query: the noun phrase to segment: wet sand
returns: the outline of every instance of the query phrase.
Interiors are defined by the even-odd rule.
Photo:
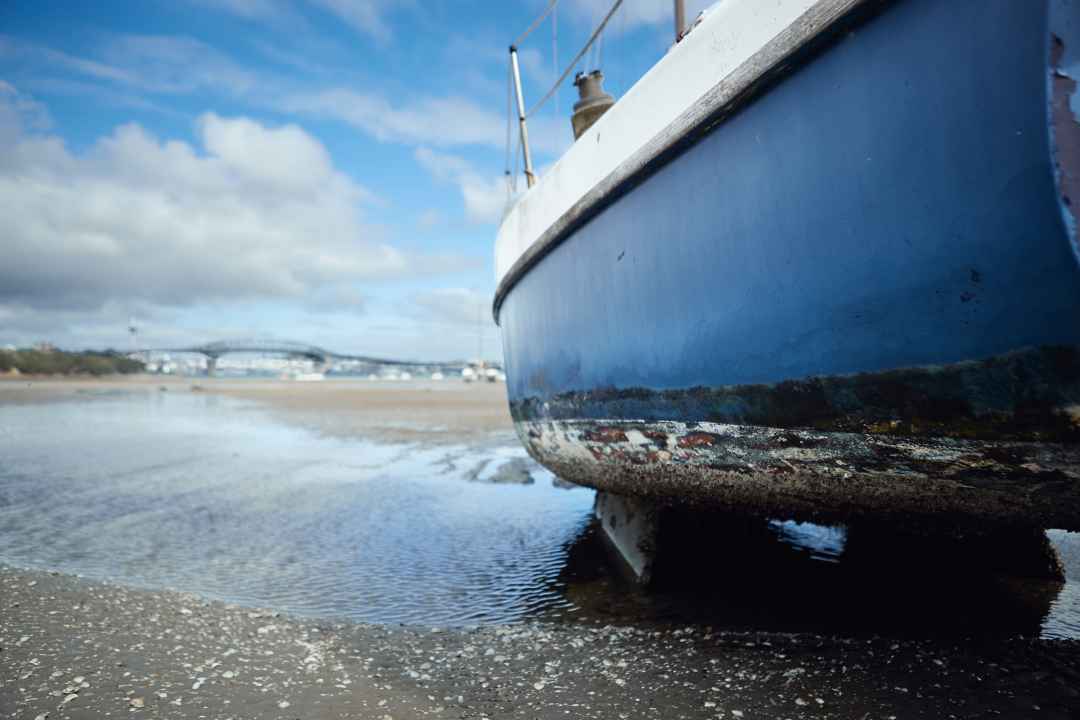
[[[482,441],[493,433],[514,433],[507,401],[505,384],[499,383],[464,383],[459,380],[400,382],[330,380],[310,383],[213,380],[199,385],[207,391],[266,404],[290,421],[339,437],[363,437],[386,442],[425,442],[430,443]]]
[[[437,628],[398,628],[291,619],[271,612],[207,602],[184,593],[139,591],[57,574],[0,567],[0,716],[18,718],[160,717],[165,718],[567,718],[1073,718],[1080,712],[1080,644],[1024,640],[944,644],[883,638],[859,639],[777,634],[718,632],[705,627],[655,630],[647,627],[532,624],[449,631]]]
[[[0,403],[22,404],[55,401],[116,391],[195,392],[219,394],[263,404],[281,415],[285,420],[337,437],[362,437],[378,441],[439,443],[484,442],[493,434],[512,435],[513,427],[506,399],[506,389],[503,383],[464,383],[456,379],[441,381],[383,382],[349,378],[312,382],[191,378],[140,375],[97,379],[67,378],[0,378]]]

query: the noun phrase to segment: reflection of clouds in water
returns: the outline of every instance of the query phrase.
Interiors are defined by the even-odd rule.
[[[1043,626],[1044,636],[1055,638],[1080,638],[1080,533],[1057,530],[1048,530],[1047,535],[1057,551],[1066,573],[1067,583],[1053,602],[1052,610]]]
[[[1076,581],[1066,584],[1052,603],[1051,611],[1048,615],[1043,625],[1043,636],[1047,638],[1062,639],[1075,639],[1080,637],[1080,587]]]
[[[171,586],[229,600],[305,614],[348,617],[356,620],[450,625],[517,620],[533,613],[581,611],[575,616],[623,622],[652,617],[760,628],[848,627],[858,612],[869,613],[868,627],[881,628],[883,611],[899,618],[924,612],[948,618],[982,609],[994,625],[1007,624],[1009,608],[990,607],[981,593],[969,604],[950,600],[955,590],[916,577],[900,577],[887,561],[869,584],[857,561],[858,536],[841,528],[772,520],[757,551],[737,538],[731,541],[748,560],[724,577],[720,593],[673,599],[631,592],[608,578],[602,545],[591,519],[593,491],[557,489],[554,476],[529,458],[512,433],[491,434],[474,445],[383,444],[325,435],[279,422],[259,405],[207,394],[134,392],[60,403],[0,407],[0,561],[59,569],[151,587]],[[1050,532],[1072,580],[1059,595],[1041,598],[1035,625],[1051,637],[1080,637],[1080,534]],[[813,587],[814,593],[790,593],[792,587]],[[892,582],[880,592],[870,585]],[[1023,618],[1009,626],[1027,627]]]
[[[12,441],[0,471],[0,558],[9,563],[38,565],[151,586],[173,586],[227,599],[303,613],[385,622],[461,623],[514,620],[538,609],[565,607],[567,603],[552,587],[565,560],[566,548],[590,516],[592,492],[559,492],[512,437],[510,445],[436,447],[379,444],[324,436],[274,421],[256,406],[225,398],[185,393],[134,393],[85,401],[0,408],[0,427]],[[529,485],[467,482],[470,470],[486,460],[486,476],[524,468],[542,482]]]
[[[768,525],[777,535],[780,540],[794,547],[804,549],[815,559],[837,563],[844,550],[846,541],[846,531],[843,527],[818,525],[811,523],[802,523],[790,520],[785,521],[771,520]]]
[[[1070,532],[1059,530],[1048,530],[1046,534],[1057,550],[1068,577],[1080,578],[1080,533]]]

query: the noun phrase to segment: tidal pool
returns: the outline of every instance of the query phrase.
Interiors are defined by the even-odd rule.
[[[513,621],[536,611],[570,607],[555,585],[568,547],[589,520],[592,492],[553,488],[550,477],[515,444],[478,447],[391,445],[326,437],[278,421],[252,404],[200,392],[123,392],[76,401],[0,407],[0,561],[59,570],[149,587],[174,587],[223,599],[308,615],[340,616],[368,622],[454,624]],[[483,480],[506,463],[527,464],[531,484],[491,484]]]
[[[1080,535],[1050,531],[1070,577],[1065,585],[957,576],[924,557],[884,562],[870,572],[846,559],[848,537],[844,529],[775,521],[699,552],[706,583],[642,593],[629,586],[608,561],[592,515],[593,491],[566,487],[528,457],[510,431],[458,443],[375,443],[359,433],[342,437],[288,422],[259,403],[175,387],[164,393],[151,388],[89,391],[43,402],[0,404],[0,563],[69,572],[149,588],[171,587],[227,601],[308,616],[439,626],[513,622],[528,619],[650,624],[695,623],[744,629],[899,634],[1020,634],[1080,638]]]

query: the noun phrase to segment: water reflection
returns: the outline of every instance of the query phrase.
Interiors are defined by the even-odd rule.
[[[0,557],[4,562],[58,569],[150,587],[176,587],[227,600],[306,614],[391,623],[461,624],[516,621],[539,609],[556,610],[567,603],[551,586],[563,562],[564,548],[587,521],[593,496],[587,490],[563,491],[552,487],[550,474],[530,461],[518,445],[475,447],[392,445],[328,438],[272,420],[257,407],[210,394],[157,392],[101,396],[91,401],[0,407],[0,431],[5,441],[0,472]],[[536,478],[533,484],[492,484],[470,471],[483,461],[492,474]]]
[[[783,521],[773,520],[768,522],[768,526],[776,535],[779,541],[795,549],[802,549],[813,559],[825,562],[839,562],[845,550],[847,535],[845,528],[824,526],[790,520]]]
[[[1011,580],[930,546],[877,529],[854,531],[794,523],[726,519],[711,543],[686,545],[664,564],[669,573],[655,593],[636,592],[613,572],[592,514],[592,491],[557,487],[553,476],[528,458],[513,438],[498,438],[480,446],[391,445],[327,437],[277,421],[258,406],[204,392],[109,392],[74,401],[0,407],[0,561],[79,573],[149,587],[176,587],[231,601],[307,615],[344,617],[373,622],[448,625],[516,621],[532,617],[624,623],[697,623],[744,629],[925,635],[1042,633],[1046,637],[1080,637],[1080,535],[1050,532],[1072,581],[1066,584]]]
[[[632,585],[614,564],[601,561],[608,555],[598,522],[592,522],[568,552],[568,562],[561,575],[567,601],[578,609],[579,615],[617,622],[705,624],[733,629],[852,634],[879,634],[920,637],[1027,635],[1060,638],[1080,638],[1077,583],[1016,577],[997,571],[983,558],[967,555],[960,545],[949,548],[879,528],[876,532],[849,532],[843,528],[774,521],[754,521],[726,517],[709,544],[693,546],[672,535],[654,586],[646,592]],[[1080,548],[1077,534],[1050,533],[1071,578],[1080,577],[1076,565]]]
[[[1043,625],[1043,636],[1064,639],[1068,638],[1075,639],[1080,638],[1080,533],[1070,533],[1058,530],[1051,530],[1046,534],[1057,551],[1065,570],[1067,582],[1052,602],[1050,611]]]

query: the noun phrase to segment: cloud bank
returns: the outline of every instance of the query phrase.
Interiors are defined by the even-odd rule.
[[[296,125],[268,126],[243,117],[229,118],[206,112],[196,121],[196,143],[159,139],[137,124],[123,125],[82,152],[72,152],[59,137],[33,132],[25,121],[38,107],[5,84],[0,90],[0,224],[4,258],[0,265],[0,303],[37,308],[98,308],[116,298],[171,307],[226,300],[303,298],[363,281],[401,277],[435,270],[454,261],[409,255],[382,241],[378,233],[364,223],[362,210],[372,193],[336,169],[324,145]]]
[[[438,152],[425,147],[419,147],[414,151],[414,156],[418,163],[438,181],[451,183],[457,186],[461,194],[467,218],[470,222],[481,224],[499,222],[509,202],[506,179],[501,176],[488,177],[475,170],[465,159],[455,155]]]
[[[644,25],[666,24],[673,27],[673,3],[669,0],[625,0],[617,15],[613,20],[612,30],[631,29]],[[571,12],[576,16],[595,24],[610,10],[613,0],[568,0]],[[716,0],[687,0],[686,7],[687,21],[691,21],[703,10],[713,4]]]

